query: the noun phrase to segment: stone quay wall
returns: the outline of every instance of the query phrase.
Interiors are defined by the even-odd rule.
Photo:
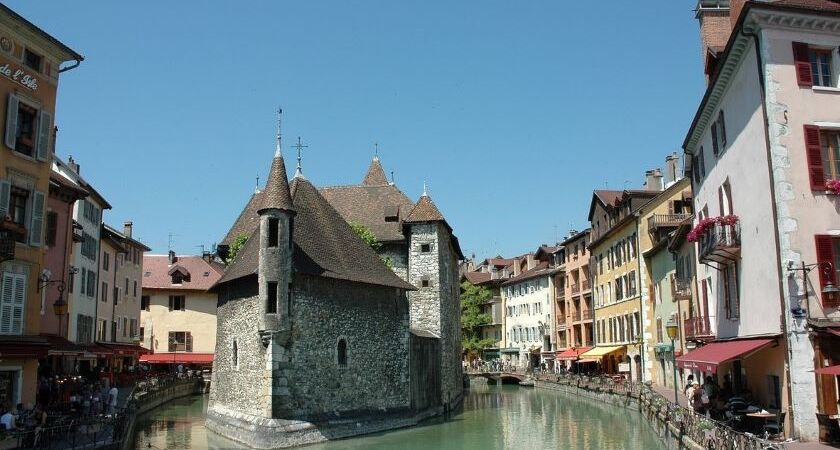
[[[617,383],[607,378],[595,377],[552,375],[537,375],[534,381],[535,388],[553,390],[614,407],[640,412],[668,450],[703,450],[707,449],[746,450],[764,449],[771,450],[782,450],[786,448],[784,444],[764,440],[756,436],[738,432],[692,411],[675,405],[643,384],[627,382]]]

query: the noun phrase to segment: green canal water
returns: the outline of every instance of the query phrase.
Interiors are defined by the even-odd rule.
[[[465,398],[463,412],[448,421],[434,421],[421,426],[304,447],[309,450],[356,449],[396,449],[400,450],[429,449],[456,450],[536,449],[657,450],[664,447],[638,413],[578,398],[562,393],[508,385],[502,386],[473,385]],[[207,405],[207,396],[193,396],[171,402],[140,419],[137,428],[136,449],[218,449],[241,448],[235,443],[205,430],[204,417]]]

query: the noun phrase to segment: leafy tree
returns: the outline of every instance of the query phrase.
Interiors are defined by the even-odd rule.
[[[378,250],[382,244],[378,242],[377,238],[369,228],[362,224],[358,223],[349,223],[354,232],[374,250]]]
[[[495,344],[495,339],[481,339],[481,326],[486,325],[491,323],[492,319],[491,315],[482,312],[482,305],[492,298],[492,291],[486,287],[473,285],[471,282],[466,281],[461,284],[461,316],[462,338],[462,351],[468,354],[473,355],[483,349],[491,346]]]
[[[245,234],[240,234],[235,238],[233,242],[230,246],[228,258],[225,260],[225,264],[228,265],[232,263],[239,251],[242,249],[249,238],[249,236]]]

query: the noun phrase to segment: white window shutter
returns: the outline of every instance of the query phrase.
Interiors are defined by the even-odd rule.
[[[0,334],[9,334],[11,330],[11,322],[13,302],[13,274],[9,273],[3,273],[2,280],[2,291],[0,291]]]
[[[18,108],[18,99],[14,94],[10,94],[8,99],[6,120],[5,141],[5,145],[11,149],[15,149],[17,128]]]
[[[41,161],[47,161],[50,153],[50,142],[52,125],[51,114],[41,110],[39,120],[39,127],[36,146],[37,149],[36,154],[37,159]]]
[[[2,218],[9,214],[10,190],[10,185],[9,181],[0,179],[0,218]]]
[[[11,331],[12,334],[23,334],[23,320],[25,301],[26,281],[26,277],[22,275],[17,275],[14,277],[15,285],[15,291],[13,299]]]
[[[30,245],[35,246],[41,246],[42,242],[43,223],[45,202],[45,197],[44,193],[36,191],[33,196],[31,220],[30,219],[29,240]]]

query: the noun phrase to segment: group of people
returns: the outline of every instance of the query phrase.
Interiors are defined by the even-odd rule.
[[[694,375],[689,374],[685,388],[685,393],[688,405],[697,413],[702,414],[706,414],[711,407],[714,401],[716,401],[720,393],[720,389],[712,376],[706,376],[703,386],[694,379]]]
[[[73,379],[55,381],[42,376],[39,381],[38,402],[50,408],[57,409],[66,409],[86,415],[114,414],[118,406],[119,391],[115,384],[100,380],[94,381],[87,381],[81,377]]]
[[[38,404],[31,408],[26,408],[24,404],[20,403],[13,408],[11,404],[7,402],[3,407],[0,417],[0,425],[5,432],[21,429],[41,428],[47,424],[47,414],[42,405]]]

